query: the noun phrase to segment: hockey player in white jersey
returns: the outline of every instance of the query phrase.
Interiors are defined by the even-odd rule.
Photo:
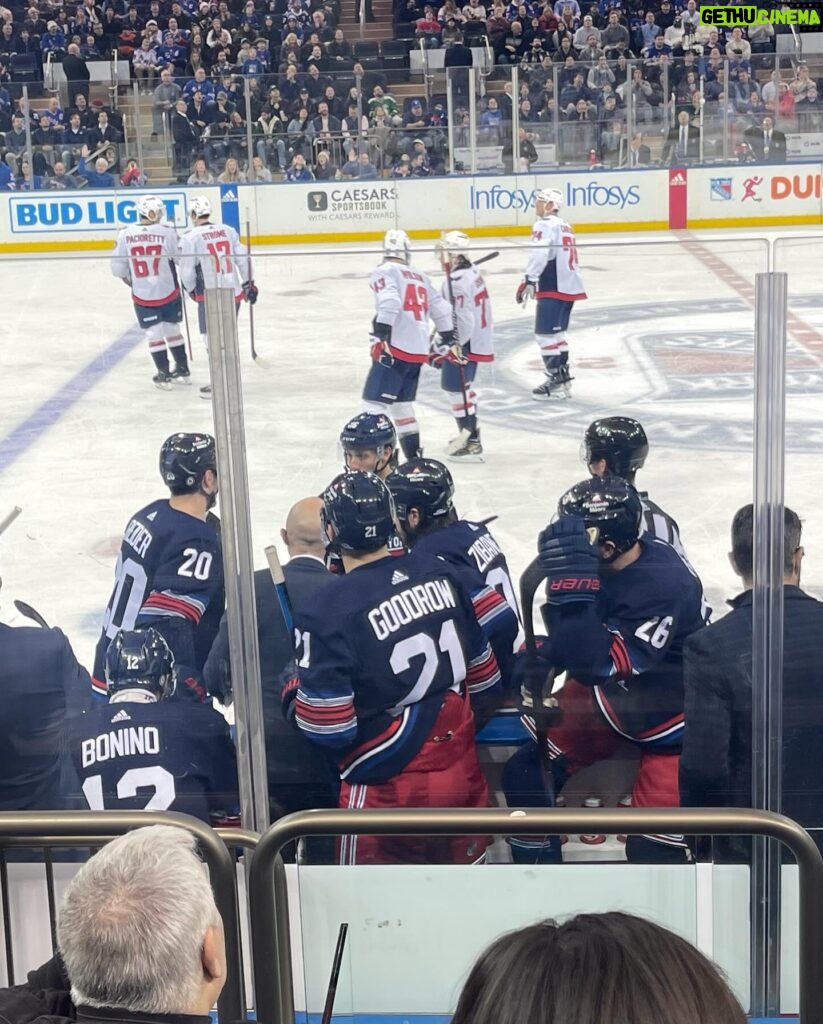
[[[536,298],[535,334],[545,368],[546,380],[531,392],[535,399],[567,399],[571,395],[568,349],[566,334],[574,302],[587,297],[579,271],[577,251],[573,231],[559,213],[563,198],[559,189],[550,188],[537,191],[535,198],[537,220],[533,227],[531,252],[524,276],[516,292],[516,300],[520,305],[530,298]]]
[[[250,268],[248,256],[235,229],[228,225],[211,223],[211,203],[207,197],[197,196],[192,198],[190,205],[191,230],[182,237],[180,266],[182,286],[197,304],[199,329],[204,347],[208,347],[204,294],[205,288],[231,288],[234,292],[237,311],[243,298],[251,304],[257,302],[258,288],[250,278]],[[209,398],[212,390],[211,385],[206,385],[199,390],[204,398]]]
[[[190,375],[183,336],[180,327],[182,319],[182,300],[175,262],[179,254],[177,235],[174,227],[163,223],[165,205],[160,197],[149,195],[137,199],[138,223],[124,228],[119,232],[111,262],[111,272],[130,286],[138,322],[143,330],[157,371],[152,381],[161,389],[168,390],[174,380],[188,383]],[[173,366],[168,362],[171,354]]]
[[[433,319],[444,345],[449,346],[454,343],[453,316],[451,306],[436,289],[426,274],[410,265],[411,250],[407,233],[393,229],[386,233],[383,246],[384,260],[371,274],[370,285],[374,295],[375,315],[372,326],[371,367],[362,394],[365,412],[388,415],[395,423],[400,444],[406,459],[422,455],[419,431],[413,404],[416,394],[421,366],[430,358],[429,319]]]
[[[449,395],[459,434],[447,447],[447,457],[452,461],[483,462],[483,452],[477,418],[477,397],[474,386],[478,363],[494,361],[493,324],[490,296],[482,274],[470,261],[470,238],[462,231],[449,231],[437,244],[438,255],[446,277],[442,290],[443,295],[453,308],[456,344],[443,348],[440,357],[442,389]]]

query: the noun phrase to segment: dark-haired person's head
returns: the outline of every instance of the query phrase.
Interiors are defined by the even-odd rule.
[[[747,589],[753,586],[754,526],[753,504],[748,504],[739,509],[733,518],[731,530],[732,549],[729,556],[733,569],[741,578]],[[801,564],[804,553],[801,543],[802,524],[798,515],[788,507],[784,507],[784,518],[783,570],[785,583],[799,585],[801,570]]]
[[[652,1024],[744,1024],[746,1017],[716,966],[687,941],[653,922],[620,912],[578,915],[562,924],[546,921],[505,935],[493,942],[475,963],[462,990],[452,1024],[600,1024],[607,1021]]]

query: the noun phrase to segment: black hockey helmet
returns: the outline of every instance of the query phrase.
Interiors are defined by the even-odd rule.
[[[215,439],[210,435],[203,433],[176,433],[167,438],[161,448],[159,462],[161,476],[172,494],[183,494],[196,492],[200,486],[206,471],[211,470],[216,473],[216,450]]]
[[[648,441],[642,425],[634,419],[620,416],[613,416],[596,419],[586,430],[581,448],[581,454],[587,465],[601,459],[606,461],[608,472],[618,476],[624,477],[640,468],[644,465],[649,449]]]
[[[154,627],[140,630],[120,630],[111,641],[106,651],[105,674],[109,696],[124,690],[146,690],[160,700],[168,699],[174,693],[176,684],[173,655],[164,637]]]
[[[558,503],[558,517],[577,517],[583,520],[587,529],[597,529],[597,534],[592,542],[599,544],[610,540],[616,548],[615,557],[630,549],[640,537],[643,510],[640,498],[634,487],[623,478],[615,475],[607,475],[603,477],[591,477],[575,485],[562,495]]]
[[[394,531],[395,512],[393,498],[386,485],[376,474],[355,470],[340,474],[329,484],[322,496],[321,524],[328,545],[332,550],[357,551],[371,551],[385,545]]]
[[[435,519],[449,516],[453,509],[454,483],[449,469],[442,463],[436,460],[427,458],[415,458],[407,461],[400,466],[387,478],[386,482],[394,498],[399,521],[405,527],[410,509],[415,508],[420,512],[423,526]]]
[[[351,451],[368,450],[373,450],[382,456],[384,447],[390,446],[394,455],[397,449],[397,437],[395,427],[389,417],[382,413],[371,413],[361,412],[347,422],[340,434],[340,443],[344,453]],[[377,471],[383,468],[385,466],[378,466]]]

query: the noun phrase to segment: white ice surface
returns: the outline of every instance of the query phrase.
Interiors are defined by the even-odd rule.
[[[493,527],[516,575],[527,563],[562,491],[587,473],[579,458],[579,438],[595,415],[622,413],[638,417],[648,431],[652,454],[637,481],[680,523],[684,543],[716,610],[738,589],[726,557],[731,516],[752,494],[753,275],[769,268],[788,271],[791,302],[786,497],[805,521],[805,585],[814,593],[823,594],[823,387],[823,234],[785,230],[783,242],[765,234],[580,237],[579,252],[590,299],[576,305],[569,334],[575,384],[571,402],[539,405],[529,397],[541,374],[531,323],[512,298],[525,261],[524,238],[479,240],[478,254],[498,248],[502,254],[485,268],[498,328],[498,362],[480,368],[478,380],[485,464],[454,467],[459,512],[466,517],[499,516]],[[61,394],[84,368],[127,332],[137,338],[128,290],[110,275],[106,257],[66,257],[8,257],[0,261],[3,303],[0,355],[0,453],[8,452],[9,437],[32,416],[34,443],[13,462],[0,456],[0,519],[16,503],[24,513],[0,541],[1,604],[7,614],[13,597],[27,601],[70,635],[79,658],[89,664],[111,585],[117,543],[131,512],[164,492],[156,467],[160,442],[174,430],[212,430],[211,405],[200,398],[197,387],[207,381],[207,362],[195,330],[194,386],[164,393],[151,386],[152,365],[143,341],[62,413]],[[260,299],[255,309],[257,345],[269,368],[253,364],[248,354],[248,309],[244,306],[240,326],[255,565],[264,566],[263,547],[275,540],[293,501],[321,490],[341,467],[336,437],[347,418],[360,407],[360,391],[368,366],[368,331],[373,309],[367,276],[376,259],[373,246],[317,246],[255,254]],[[424,369],[417,407],[426,454],[439,458],[455,427],[434,371]],[[436,267],[430,244],[416,243],[418,265],[433,273]]]

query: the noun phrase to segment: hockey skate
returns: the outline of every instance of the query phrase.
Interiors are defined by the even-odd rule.
[[[173,379],[171,373],[163,370],[159,370],[158,373],[153,376],[152,381],[156,387],[162,390],[167,391],[172,389]]]
[[[191,385],[191,374],[189,368],[186,366],[175,365],[175,366],[170,375],[175,382],[186,385]]]
[[[545,382],[532,390],[532,398],[538,401],[546,399],[559,400],[564,400],[571,397],[571,378],[568,367],[563,367],[546,375]]]
[[[212,392],[212,385],[206,385],[200,388],[200,397],[205,400],[211,400]]]
[[[482,463],[484,462],[482,445],[479,438],[466,440],[457,450],[447,452],[447,458],[451,461],[470,463]]]

